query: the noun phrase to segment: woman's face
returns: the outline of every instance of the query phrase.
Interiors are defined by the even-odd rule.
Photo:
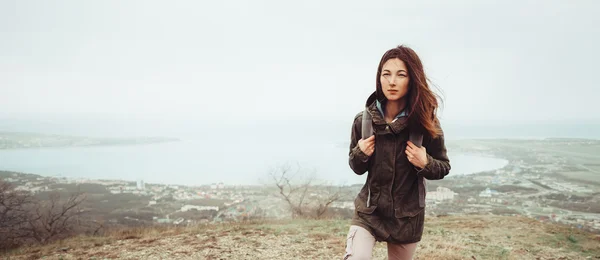
[[[408,91],[409,80],[409,74],[404,62],[398,58],[394,58],[389,60],[385,62],[382,68],[380,79],[382,90],[384,94],[388,101],[397,101],[401,99],[406,95]]]

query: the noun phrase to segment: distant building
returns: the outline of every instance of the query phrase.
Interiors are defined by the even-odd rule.
[[[158,222],[156,223],[167,224],[172,223],[172,220],[171,220],[167,218],[168,219],[159,219],[155,220]]]
[[[185,219],[183,218],[178,218],[177,220],[173,221],[173,224],[178,225],[182,223]]]
[[[145,185],[143,179],[142,181],[141,179],[137,181],[137,189],[139,190],[143,190],[145,189]]]
[[[336,201],[331,204],[331,207],[340,208],[350,209],[354,209],[355,207],[354,202],[352,201],[346,201],[340,202],[342,201]]]
[[[432,200],[440,201],[447,200],[453,200],[456,193],[451,190],[448,188],[442,187],[438,187],[435,191],[427,192],[426,198]]]
[[[166,218],[162,219],[155,219],[158,223],[167,224],[174,222],[172,221],[174,220],[170,219],[169,215],[166,215]]]
[[[494,190],[492,190],[488,188],[487,187],[485,191],[480,192],[479,197],[492,197],[494,195],[498,195],[498,192]]]
[[[219,207],[217,206],[202,206],[188,205],[184,205],[179,211],[186,212],[193,209],[200,211],[203,210],[212,210],[219,211]]]

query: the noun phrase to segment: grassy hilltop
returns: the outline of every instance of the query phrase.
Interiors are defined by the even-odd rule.
[[[286,220],[284,221],[266,221],[246,223],[212,224],[189,227],[122,229],[103,236],[74,238],[48,245],[23,248],[5,254],[2,258],[11,259],[266,259],[340,259],[344,253],[345,238],[349,225],[349,220]],[[539,222],[530,218],[486,215],[468,215],[427,218],[423,239],[418,248],[415,259],[600,259],[600,236],[564,226]],[[378,243],[374,252],[374,259],[386,259],[385,243]]]

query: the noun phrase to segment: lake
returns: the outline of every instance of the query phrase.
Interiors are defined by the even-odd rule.
[[[366,175],[358,176],[348,167],[348,149],[336,142],[321,142],[306,140],[301,141],[284,139],[261,140],[263,139],[210,138],[202,137],[197,139],[190,138],[177,142],[142,145],[52,148],[0,150],[0,169],[37,174],[45,176],[55,176],[75,178],[136,180],[141,179],[148,183],[200,185],[222,182],[229,185],[242,184],[260,184],[269,180],[269,172],[285,164],[302,167],[301,173],[313,174],[319,179],[334,184],[349,184],[364,183]],[[453,154],[449,151],[452,168],[450,175],[467,174],[504,167],[509,162],[501,159],[462,154]]]

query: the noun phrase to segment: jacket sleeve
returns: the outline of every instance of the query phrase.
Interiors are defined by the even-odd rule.
[[[426,147],[428,164],[422,169],[418,169],[418,174],[429,180],[437,180],[442,179],[449,174],[451,168],[445,145],[443,132],[439,137],[432,139]]]
[[[362,134],[361,135],[362,123],[362,113],[359,113],[355,118],[352,126],[350,147],[349,156],[349,163],[350,167],[356,174],[360,175],[364,174],[367,170],[368,166],[369,156],[362,152],[358,146],[358,142],[361,138]]]

